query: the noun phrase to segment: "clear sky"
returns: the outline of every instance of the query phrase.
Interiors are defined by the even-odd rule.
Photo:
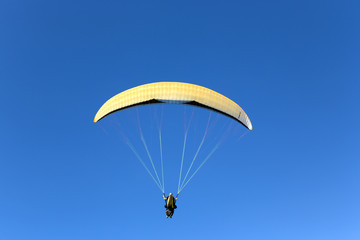
[[[155,1],[40,1],[1,0],[0,8],[0,240],[64,240],[163,239],[168,237],[172,239],[321,240],[360,240],[360,133],[359,126],[360,28],[359,1]],[[194,83],[216,90],[240,104],[252,120],[255,129],[239,140],[232,136],[219,148],[180,195],[174,219],[166,219],[160,191],[127,146],[107,134],[101,126],[92,122],[96,111],[107,99],[124,90],[138,85],[158,81],[174,81]],[[177,148],[172,157],[172,150],[167,150],[166,166],[171,169],[179,166],[181,160],[177,151],[182,149],[181,143],[167,142],[167,149]],[[169,184],[166,192],[176,192],[177,174],[166,173]],[[173,128],[174,136],[184,132],[181,126]],[[134,120],[123,118],[129,111],[118,117],[131,125]],[[146,116],[141,118],[144,129]]]

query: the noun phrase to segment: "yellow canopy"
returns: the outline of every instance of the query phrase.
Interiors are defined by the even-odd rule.
[[[178,82],[158,82],[138,86],[122,92],[109,99],[99,110],[94,118],[94,122],[96,122],[108,115],[114,112],[138,105],[153,103],[166,103],[189,104],[211,109],[228,116],[238,121],[251,130],[253,129],[251,122],[247,115],[240,106],[230,99],[219,93],[207,88],[198,85]]]

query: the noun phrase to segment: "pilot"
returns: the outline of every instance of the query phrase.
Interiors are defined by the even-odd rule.
[[[165,194],[163,194],[163,199],[165,200],[166,216],[172,218],[173,214],[174,214],[174,210],[177,208],[176,204],[175,204],[178,198],[178,194],[175,199],[172,193],[170,193],[168,197],[165,197]]]

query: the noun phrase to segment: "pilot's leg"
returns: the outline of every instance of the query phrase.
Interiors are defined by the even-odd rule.
[[[174,213],[174,210],[172,208],[170,215],[170,217],[171,219]]]

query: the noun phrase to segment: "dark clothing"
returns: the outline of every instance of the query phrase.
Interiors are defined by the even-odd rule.
[[[166,209],[166,213],[167,217],[173,218],[172,217],[174,213],[174,209],[170,210],[171,209]]]

